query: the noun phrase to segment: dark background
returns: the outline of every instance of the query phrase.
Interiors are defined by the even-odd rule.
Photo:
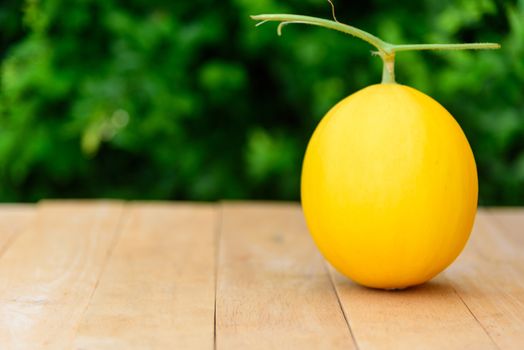
[[[46,197],[97,197],[151,199],[211,200],[226,198],[275,199],[298,199],[301,162],[306,144],[320,118],[340,99],[368,85],[380,82],[381,59],[370,56],[371,46],[357,39],[324,29],[296,25],[285,28],[283,36],[277,38],[274,23],[255,28],[249,14],[281,12],[331,17],[330,5],[323,0],[251,0],[193,1],[103,0],[77,1],[55,0],[1,1],[0,6],[0,201],[33,201]],[[336,1],[338,19],[396,43],[500,42],[503,47],[499,51],[427,52],[398,53],[397,58],[397,80],[425,92],[445,106],[461,124],[474,150],[480,176],[480,205],[524,205],[524,1],[468,0],[451,1],[435,0],[373,1]]]

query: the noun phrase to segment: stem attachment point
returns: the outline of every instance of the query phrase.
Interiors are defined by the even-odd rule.
[[[379,54],[383,62],[383,66],[382,79],[381,83],[384,84],[396,84],[395,77],[394,67],[395,59],[395,54],[394,52],[390,54]]]

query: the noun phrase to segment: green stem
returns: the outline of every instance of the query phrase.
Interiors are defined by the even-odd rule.
[[[453,44],[403,44],[398,45],[387,42],[369,33],[355,27],[338,22],[315,17],[287,14],[263,14],[261,15],[251,16],[251,18],[260,22],[258,25],[271,21],[281,22],[276,30],[280,36],[283,26],[290,24],[298,24],[296,23],[318,26],[342,32],[359,38],[367,42],[373,46],[378,50],[378,55],[382,58],[384,65],[382,79],[382,83],[395,83],[394,62],[396,52],[422,50],[437,50],[498,49],[501,45],[494,43],[475,43]]]
[[[377,37],[371,34],[352,26],[329,20],[314,17],[288,14],[263,14],[261,15],[251,16],[252,19],[263,22],[274,21],[281,22],[278,28],[278,33],[280,36],[283,25],[297,23],[318,26],[342,32],[359,38],[367,42],[376,48],[381,52],[385,52],[385,49],[390,45]]]
[[[394,45],[394,51],[397,52],[405,51],[426,50],[469,50],[492,49],[499,49],[501,45],[494,43],[462,43],[460,44],[412,44],[398,45]]]
[[[382,84],[394,84],[396,83],[395,78],[394,66],[395,60],[395,54],[393,53],[394,54],[384,55],[380,55],[383,61]]]

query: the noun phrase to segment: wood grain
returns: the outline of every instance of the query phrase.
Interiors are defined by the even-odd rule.
[[[110,259],[79,330],[75,344],[75,349],[212,349],[214,337],[215,249],[215,235],[218,216],[216,209],[209,205],[151,204],[134,204],[127,213],[120,239]]]
[[[256,203],[230,203],[223,205],[180,203],[74,202],[46,202],[33,205],[0,205],[0,350],[78,349],[274,349],[506,349],[524,350],[524,209],[511,208],[480,210],[468,245],[456,262],[433,281],[418,287],[396,292],[380,291],[359,287],[327,266],[314,245],[306,229],[300,207],[295,204]]]
[[[35,214],[35,209],[33,205],[19,204],[0,204],[0,256],[4,253],[10,244],[14,241],[15,237],[28,227]]]
[[[18,237],[0,259],[0,343],[2,349],[66,349],[70,347],[78,322],[86,307],[114,241],[123,205],[116,203],[86,203],[66,202],[54,203],[50,202],[39,205],[37,216],[24,233]]]
[[[216,345],[218,349],[352,349],[354,345],[321,257],[307,233],[300,207],[296,205],[260,204],[253,205],[227,204],[223,206],[219,248],[216,313]]]
[[[360,350],[369,349],[490,349],[496,348],[493,343],[446,280],[439,278],[429,283],[402,291],[384,291],[370,289],[358,286],[333,270],[334,280],[344,309]]]
[[[493,341],[475,318],[456,292],[450,279],[440,276],[430,282],[420,286],[401,291],[387,291],[375,290],[361,287],[348,280],[333,269],[331,270],[336,288],[360,350],[371,349],[490,349],[496,348]],[[460,279],[465,276],[454,276]]]
[[[504,227],[497,223],[492,216],[483,211],[478,215],[469,244],[457,262],[451,267],[447,273],[454,287],[480,323],[499,347],[503,349],[524,349],[524,270],[523,241],[519,244],[519,219],[509,220],[505,216],[500,219],[509,226]]]
[[[495,208],[487,210],[487,215],[504,236],[506,240],[512,244],[514,250],[520,248],[524,247],[524,208]],[[524,254],[520,253],[519,255],[524,261]]]

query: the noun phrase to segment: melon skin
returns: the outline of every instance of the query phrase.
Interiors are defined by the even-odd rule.
[[[344,99],[331,109],[318,125],[308,145],[303,163],[301,183],[301,201],[307,225],[314,241],[323,255],[339,272],[358,283],[369,287],[389,289],[403,288],[423,283],[432,278],[452,263],[463,249],[470,235],[477,209],[478,189],[477,171],[473,154],[465,135],[452,115],[434,99],[413,88],[398,84],[380,84],[367,87]]]

